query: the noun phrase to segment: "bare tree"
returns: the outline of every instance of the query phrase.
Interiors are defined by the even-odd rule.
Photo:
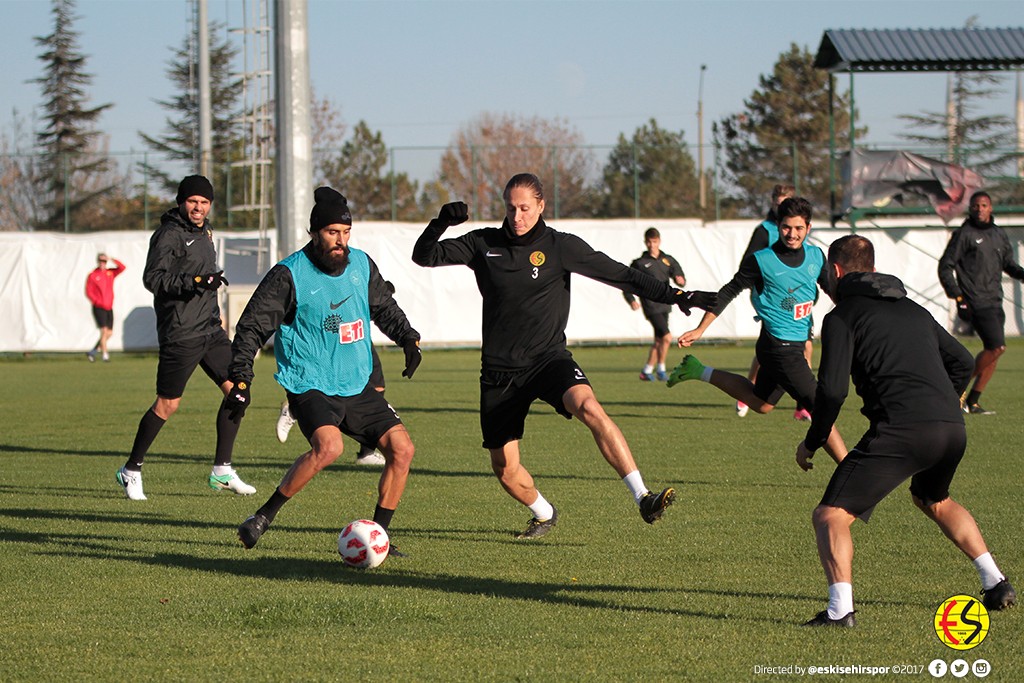
[[[563,120],[490,113],[485,112],[459,129],[441,160],[438,183],[450,196],[467,202],[470,206],[474,219],[502,216],[505,212],[501,194],[508,179],[517,173],[532,172],[540,177],[545,186],[547,214],[552,217],[586,217],[593,214],[593,192],[588,186],[588,178],[600,175],[592,151],[582,145],[582,135]]]

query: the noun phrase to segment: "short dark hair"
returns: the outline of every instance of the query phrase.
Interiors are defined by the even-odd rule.
[[[527,188],[532,191],[534,197],[539,201],[544,199],[543,185],[538,177],[531,173],[520,173],[513,176],[508,182],[505,187],[502,195],[504,200],[508,201],[512,189],[519,187]]]
[[[796,190],[795,186],[788,184],[777,184],[773,187],[771,196],[773,203],[779,198],[784,196],[788,197],[794,195]]]
[[[656,239],[660,239],[660,233],[658,229],[654,227],[650,227],[645,231],[644,236],[644,240]]]
[[[793,216],[803,217],[806,222],[810,223],[812,216],[812,205],[808,200],[802,197],[790,197],[783,201],[779,206],[777,210],[777,223],[781,226],[783,219]]]
[[[985,191],[977,191],[971,195],[969,202],[971,205],[977,199],[982,197],[987,198],[991,201],[990,195]]]
[[[872,272],[875,267],[875,260],[873,244],[865,237],[858,235],[848,235],[835,240],[830,246],[828,252],[828,263],[838,264],[847,272]]]

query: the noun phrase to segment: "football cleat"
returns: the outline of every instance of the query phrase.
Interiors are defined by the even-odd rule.
[[[217,475],[211,472],[208,478],[208,484],[211,489],[218,490],[229,490],[238,495],[251,495],[256,493],[256,488],[242,481],[233,469],[227,474],[221,475]]]
[[[748,414],[749,406],[741,401],[737,401],[736,406],[736,413],[738,417],[744,417]]]
[[[296,421],[290,413],[289,405],[286,400],[282,404],[279,416],[276,425],[276,435],[280,443],[286,443],[290,430]]]
[[[803,407],[798,407],[793,414],[793,419],[797,421],[806,422],[811,422],[812,418],[811,414]]]
[[[814,618],[804,623],[803,626],[822,627],[831,627],[852,628],[857,624],[854,616],[855,611],[850,612],[838,619],[831,619],[828,615],[828,610],[823,610],[817,614]]]
[[[141,471],[137,472],[129,471],[122,467],[115,474],[116,481],[123,487],[127,498],[133,500],[148,500],[144,494]]]
[[[251,549],[257,544],[260,538],[266,531],[270,524],[266,517],[258,513],[249,517],[238,527],[237,534],[239,539],[246,549]]]
[[[525,539],[538,538],[543,536],[550,532],[557,523],[558,516],[556,508],[552,507],[553,512],[551,518],[543,521],[533,517],[528,523],[526,529],[522,532],[516,535],[516,539]]]
[[[964,406],[964,412],[968,414],[975,415],[992,415],[996,414],[995,411],[988,410],[982,407],[977,403],[972,404]]]
[[[658,381],[663,382],[667,382],[669,378],[668,373],[664,370],[658,370],[656,376]]]
[[[355,464],[359,465],[374,466],[381,466],[386,464],[386,460],[382,453],[375,450],[361,457],[356,457]]]
[[[670,487],[665,489],[659,494],[655,494],[649,491],[639,500],[639,507],[640,513],[645,522],[649,524],[653,524],[661,518],[665,509],[674,503],[675,497],[675,490]]]
[[[393,543],[389,543],[389,548],[387,557],[406,558],[409,556],[408,553],[399,550],[397,546]]]
[[[87,353],[87,357],[90,363],[95,362],[96,358],[96,353],[95,349],[88,352]]]
[[[670,388],[679,383],[685,381],[701,379],[704,369],[703,364],[695,357],[691,355],[686,355],[680,363],[674,368],[667,381],[667,386]]]
[[[647,382],[654,382],[655,378],[653,374],[649,372],[645,372],[641,371],[639,375],[639,380]]]
[[[1013,587],[1005,577],[1000,582],[991,588],[982,591],[982,602],[986,609],[992,611],[998,611],[1016,605],[1016,593]]]

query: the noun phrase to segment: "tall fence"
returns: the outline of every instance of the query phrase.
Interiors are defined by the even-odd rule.
[[[700,196],[699,171],[692,160],[701,156],[696,146],[547,146],[390,147],[383,166],[375,170],[339,169],[340,178],[315,178],[315,182],[330,182],[349,195],[357,220],[424,221],[435,215],[439,204],[458,198],[470,204],[473,219],[493,221],[505,214],[500,190],[513,173],[528,171],[538,174],[546,186],[546,217],[553,220],[596,218],[696,218],[704,222],[757,216],[763,213],[772,184],[789,181],[827,212],[832,190],[841,198],[842,189],[830,174],[838,176],[838,159],[830,160],[828,145],[798,145],[794,143],[769,149],[773,167],[762,175],[747,176],[740,187],[729,173],[722,150],[711,144],[704,147],[706,196]],[[176,181],[193,171],[192,164],[159,153],[132,151],[55,159],[37,154],[0,154],[0,231],[50,230],[71,233],[105,230],[151,230],[162,212],[172,204]],[[273,228],[273,216],[259,215],[251,208],[258,203],[246,166],[233,159],[214,160],[215,222],[219,229],[245,230]],[[955,150],[906,147],[902,149],[949,162],[952,156],[967,166],[983,159],[1002,159],[998,164],[982,169],[996,204],[1024,205],[1024,183],[1016,173],[1021,157],[1015,150]],[[313,161],[338,158],[339,150],[316,149]],[[924,198],[903,197],[910,206],[928,207]],[[273,169],[271,165],[267,191],[272,204]],[[49,188],[40,178],[50,178]]]

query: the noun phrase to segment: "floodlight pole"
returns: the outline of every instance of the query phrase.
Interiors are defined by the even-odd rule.
[[[706,207],[706,183],[704,161],[703,118],[703,91],[704,75],[706,68],[706,64],[701,64],[700,69],[700,75],[698,93],[698,107],[697,111],[698,133],[698,156],[699,178],[699,206],[702,212],[702,219],[704,210]]]
[[[207,0],[197,0],[197,37],[198,49],[197,68],[199,104],[199,174],[212,179],[212,108],[211,101],[209,32]]]

